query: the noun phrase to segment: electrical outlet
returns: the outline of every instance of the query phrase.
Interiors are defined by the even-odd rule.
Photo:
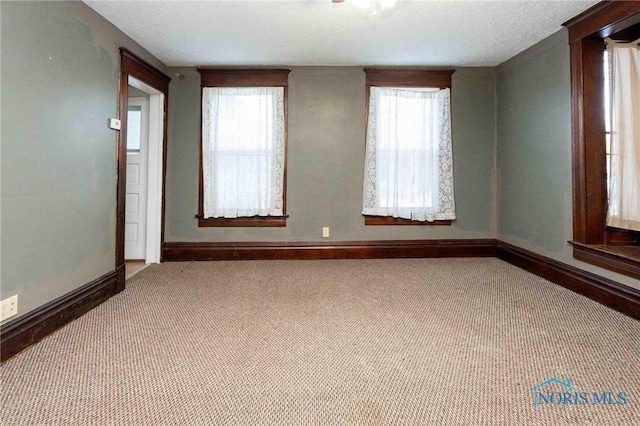
[[[18,295],[13,296],[8,298],[0,302],[0,321],[4,321],[4,320],[13,316],[17,314],[18,310]]]
[[[328,238],[330,236],[329,227],[323,227],[322,231],[322,235],[324,238]]]

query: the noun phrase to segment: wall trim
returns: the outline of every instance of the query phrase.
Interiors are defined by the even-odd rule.
[[[165,242],[162,249],[163,259],[167,261],[200,261],[223,260],[269,260],[282,259],[295,260],[391,258],[468,257],[495,257],[496,239],[451,239],[449,240],[388,240],[364,241],[295,242]]]
[[[602,304],[636,319],[640,319],[640,290],[635,289],[617,282],[580,269],[505,242],[497,240],[497,257],[512,264],[591,299]]]
[[[114,270],[40,307],[23,316],[8,322],[0,327],[0,357],[3,362],[65,325],[78,318],[90,310],[104,302],[116,293],[116,271]]]

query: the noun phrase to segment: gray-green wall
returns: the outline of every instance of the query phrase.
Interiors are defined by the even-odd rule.
[[[497,148],[498,182],[498,238],[560,261],[640,289],[640,281],[573,259],[571,248],[567,241],[572,239],[571,117],[569,48],[566,29],[562,30],[498,66]]]
[[[194,217],[197,212],[200,115],[200,74],[193,68],[171,68],[171,75],[184,74],[184,80],[174,79],[171,84],[168,158],[167,201],[165,239],[170,241],[322,241],[322,226],[331,227],[331,240],[418,239],[455,238],[494,238],[496,233],[494,205],[495,187],[494,170],[495,148],[495,69],[485,68],[458,69],[453,75],[452,90],[452,122],[457,221],[451,226],[364,226],[362,214],[362,186],[364,170],[365,104],[365,74],[361,67],[301,67],[292,69],[289,78],[289,90],[287,210],[290,216],[286,228],[199,228]]]
[[[1,269],[0,298],[18,295],[20,316],[113,270],[115,265],[116,133],[107,127],[107,118],[117,116],[119,69],[119,46],[125,46],[163,70],[165,66],[82,2],[1,2],[0,6],[1,22],[1,107],[2,111],[1,140]]]

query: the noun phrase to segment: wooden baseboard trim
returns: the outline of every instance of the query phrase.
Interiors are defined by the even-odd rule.
[[[502,241],[497,241],[497,257],[512,264],[600,303],[636,319],[640,319],[640,291],[609,279],[588,272]]]
[[[272,260],[279,259],[296,260],[341,259],[396,258],[462,257],[494,257],[496,253],[496,241],[492,239],[463,239],[459,240],[400,240],[309,242],[235,242],[231,243],[203,242],[167,242],[163,244],[162,256],[165,261],[201,261],[224,260]]]
[[[116,293],[116,271],[114,270],[79,288],[25,315],[3,325],[0,329],[0,358],[3,362],[28,347],[102,303]]]
[[[125,290],[126,284],[126,267],[124,263],[116,266],[115,275],[116,273],[116,278],[115,293],[119,293]]]

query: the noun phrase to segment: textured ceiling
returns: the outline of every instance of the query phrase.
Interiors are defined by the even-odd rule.
[[[335,4],[330,0],[266,1],[84,1],[92,8],[169,66],[194,65],[416,65],[443,66],[495,66],[560,29],[563,22],[591,6],[598,1],[416,1],[400,0],[395,8],[378,12],[374,17],[370,10],[358,8],[353,0]]]

